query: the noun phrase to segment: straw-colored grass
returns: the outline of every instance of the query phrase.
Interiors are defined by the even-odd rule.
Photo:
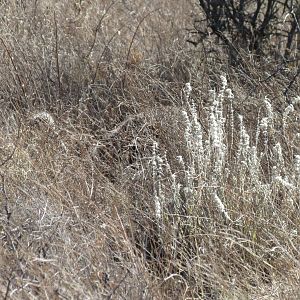
[[[299,299],[300,253],[300,237],[299,199],[300,171],[299,83],[295,81],[286,98],[284,92],[294,74],[294,68],[264,80],[276,66],[254,61],[244,54],[248,64],[248,71],[231,68],[221,47],[212,40],[195,48],[186,42],[194,17],[200,13],[196,3],[189,1],[42,1],[2,1],[0,5],[0,123],[0,295],[7,299]]]

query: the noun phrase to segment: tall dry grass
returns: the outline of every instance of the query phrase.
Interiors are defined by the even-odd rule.
[[[2,2],[0,12],[1,26],[0,32],[1,54],[0,77],[1,133],[0,137],[1,221],[0,292],[5,299],[299,299],[299,180],[300,176],[299,83],[295,82],[285,94],[286,89],[295,71],[295,66],[272,75],[277,66],[245,56],[248,69],[234,69],[228,64],[221,47],[211,40],[195,49],[185,42],[194,18],[198,13],[196,4],[191,1],[24,1]]]

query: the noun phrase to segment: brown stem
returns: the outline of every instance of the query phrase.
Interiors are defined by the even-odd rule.
[[[61,95],[61,90],[60,73],[59,59],[58,50],[58,34],[57,21],[55,11],[54,12],[54,26],[55,44],[55,53],[56,63],[57,77],[58,83],[59,95]]]
[[[25,99],[26,97],[26,93],[24,87],[24,86],[17,70],[17,68],[15,64],[12,56],[10,52],[10,51],[1,37],[0,38],[1,42],[3,45],[9,57],[15,72],[19,84],[24,96]]]

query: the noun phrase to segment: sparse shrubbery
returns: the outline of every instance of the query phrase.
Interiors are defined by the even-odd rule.
[[[300,8],[297,1],[291,0],[286,1],[266,0],[253,1],[237,0],[227,0],[223,1],[215,0],[199,0],[199,4],[204,14],[204,18],[198,18],[195,23],[195,30],[201,40],[211,34],[216,35],[226,46],[233,63],[236,63],[241,60],[239,51],[244,51],[249,52],[257,56],[266,56],[285,59],[297,59],[299,47],[299,32]]]
[[[299,196],[300,172],[299,83],[283,76],[269,74],[271,67],[257,62],[243,54],[249,73],[245,73],[243,68],[229,68],[226,55],[210,56],[208,47],[191,49],[185,41],[187,37],[183,29],[192,26],[190,11],[198,9],[186,1],[153,1],[147,7],[144,1],[59,1],[19,1],[0,4],[1,28],[0,102],[1,108],[0,169],[1,203],[0,226],[0,294],[6,299],[292,299],[298,299],[300,240]],[[220,45],[212,44],[218,54],[222,53]]]

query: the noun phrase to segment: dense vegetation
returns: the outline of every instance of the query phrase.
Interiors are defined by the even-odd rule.
[[[24,0],[20,1],[0,1],[0,208],[0,295],[7,299],[299,299],[300,213],[300,136],[299,113],[300,93],[299,70],[299,9],[290,1],[154,1],[133,0],[69,1]],[[269,2],[272,7],[268,10],[269,24],[260,31]],[[261,3],[254,25],[255,10],[254,3]]]

